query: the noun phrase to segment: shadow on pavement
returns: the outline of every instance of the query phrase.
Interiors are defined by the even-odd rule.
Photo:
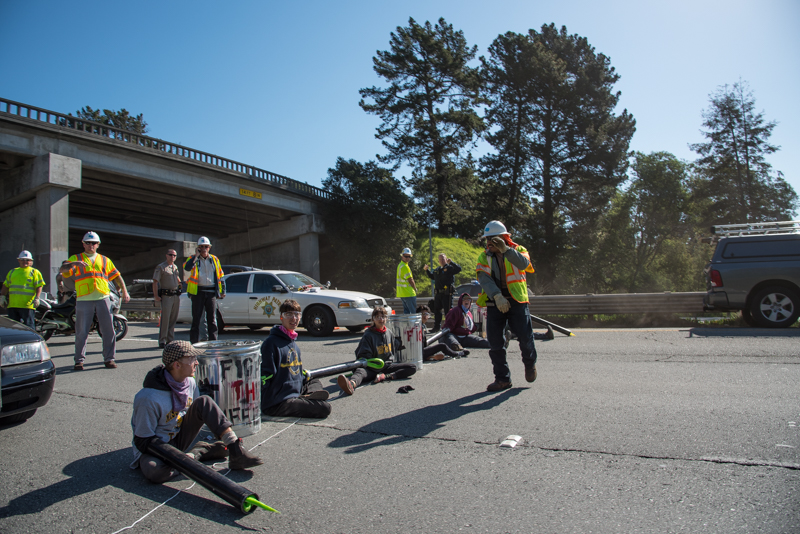
[[[69,477],[47,487],[37,489],[10,500],[6,506],[0,508],[0,518],[40,513],[55,504],[111,486],[130,494],[134,494],[153,502],[154,506],[163,503],[181,489],[189,488],[192,481],[183,477],[177,478],[165,485],[159,485],[148,482],[138,470],[134,471],[129,468],[132,457],[131,448],[126,448],[78,460],[65,466],[62,472]],[[235,522],[242,517],[242,513],[227,503],[214,497],[209,491],[198,484],[179,498],[171,500],[166,504],[177,510],[227,526],[246,528]],[[253,476],[251,472],[235,472],[236,477],[228,477],[238,483]],[[194,494],[195,490],[202,495]],[[145,502],[141,508],[147,507]]]
[[[329,447],[336,448],[345,448],[345,454],[353,454],[365,451],[378,446],[389,446],[425,436],[442,427],[444,423],[475,412],[493,409],[505,401],[521,393],[526,388],[512,388],[498,394],[486,392],[475,393],[443,404],[433,405],[388,418],[372,422],[347,435],[340,436],[330,442]],[[486,399],[476,404],[469,404],[480,399]]]

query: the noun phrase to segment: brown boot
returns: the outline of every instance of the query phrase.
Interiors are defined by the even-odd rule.
[[[510,381],[506,382],[496,380],[487,387],[487,391],[491,392],[495,392],[500,391],[511,388],[512,384]]]
[[[236,442],[228,446],[229,455],[229,467],[233,470],[240,470],[264,464],[264,461],[248,452],[244,447],[244,446],[240,437]]]
[[[535,364],[531,366],[530,367],[526,366],[525,371],[525,377],[527,382],[531,383],[535,381],[537,377],[537,372]]]

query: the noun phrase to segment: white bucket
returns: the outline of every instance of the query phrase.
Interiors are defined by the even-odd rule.
[[[421,314],[411,314],[407,315],[390,315],[387,319],[387,328],[395,339],[394,343],[397,343],[397,338],[404,348],[401,351],[394,347],[395,361],[398,362],[414,363],[420,372],[423,368],[423,358],[422,354],[424,334],[422,326],[422,318]]]
[[[240,437],[258,433],[261,427],[260,392],[261,357],[260,348],[261,342],[256,340],[227,340],[202,342],[194,345],[197,349],[205,351],[205,355],[198,357],[198,365],[196,369],[195,376],[201,394],[213,398],[233,426],[233,431]]]

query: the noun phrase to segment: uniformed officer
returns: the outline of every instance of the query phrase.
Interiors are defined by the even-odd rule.
[[[153,290],[155,302],[161,302],[161,316],[159,336],[159,347],[163,348],[170,342],[174,340],[174,329],[179,310],[179,299],[181,292],[181,268],[175,264],[177,254],[175,250],[171,249],[166,252],[166,260],[156,267],[153,276]]]
[[[423,268],[428,276],[433,281],[434,287],[434,323],[433,332],[439,331],[443,314],[447,314],[452,306],[452,299],[455,282],[455,275],[461,272],[462,268],[443,253],[438,256],[439,267],[433,270],[426,264]]]
[[[41,272],[32,267],[33,259],[30,251],[24,250],[17,256],[19,266],[8,273],[0,291],[0,303],[8,308],[8,318],[22,323],[35,330],[35,310],[38,306],[42,289],[45,284]]]

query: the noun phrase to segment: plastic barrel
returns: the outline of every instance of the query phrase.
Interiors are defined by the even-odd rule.
[[[399,342],[398,346],[404,346],[402,350],[395,349],[395,361],[414,363],[420,372],[423,368],[423,358],[422,354],[424,334],[422,327],[422,318],[421,314],[410,314],[408,315],[390,315],[387,319],[387,328],[395,339],[395,343]]]
[[[204,356],[199,357],[195,377],[202,395],[207,395],[214,399],[233,426],[234,432],[241,437],[260,432],[261,424],[260,395],[260,372],[261,359],[260,348],[261,342],[256,340],[218,340],[198,343],[193,347],[206,352]]]

